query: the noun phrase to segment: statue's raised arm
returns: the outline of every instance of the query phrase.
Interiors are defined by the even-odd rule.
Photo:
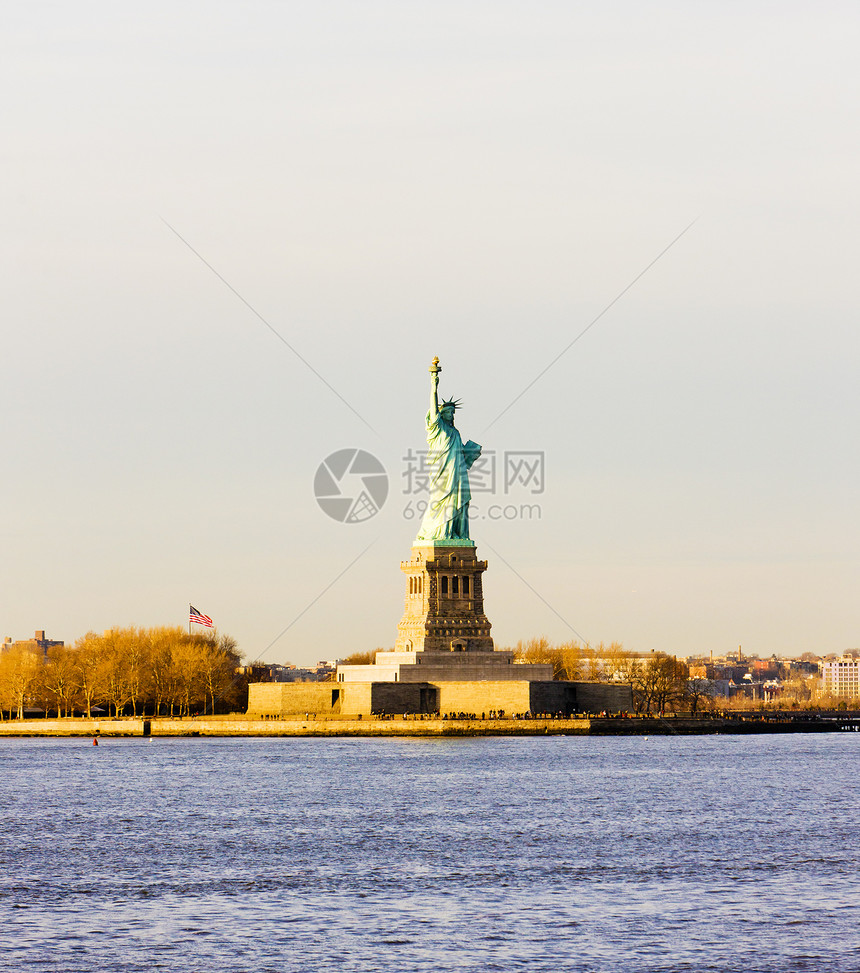
[[[427,463],[430,479],[430,496],[427,509],[416,542],[453,540],[469,541],[468,509],[471,496],[468,471],[480,454],[482,447],[471,441],[464,444],[454,424],[455,413],[461,403],[452,399],[439,402],[438,391],[440,367],[438,358],[434,358],[429,370],[431,374],[431,403],[426,419],[426,427],[428,448]]]
[[[435,417],[439,412],[438,394],[439,374],[441,370],[438,357],[434,357],[433,361],[429,369],[431,376],[431,399],[430,414]]]

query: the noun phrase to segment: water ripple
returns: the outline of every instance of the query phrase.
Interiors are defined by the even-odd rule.
[[[852,773],[860,739],[848,734],[823,737],[721,738],[612,739],[350,740],[117,740],[89,750],[79,740],[0,740],[0,794],[4,811],[0,855],[0,932],[5,968],[70,973],[93,967],[126,971],[256,971],[511,971],[757,973],[841,973],[860,968],[857,820],[858,785]]]

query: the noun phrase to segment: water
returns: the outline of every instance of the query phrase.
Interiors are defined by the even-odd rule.
[[[146,740],[12,740],[0,740],[0,969],[52,971],[335,971],[697,971],[860,971],[860,845],[857,841],[860,733],[818,736],[397,740],[234,739]]]

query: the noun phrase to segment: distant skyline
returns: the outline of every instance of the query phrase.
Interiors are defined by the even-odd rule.
[[[0,636],[65,639],[114,626],[186,625],[191,602],[252,659],[301,665],[393,644],[405,586],[399,569],[416,531],[408,458],[423,448],[429,360],[442,359],[441,395],[464,400],[457,427],[498,459],[496,489],[476,496],[472,535],[486,560],[486,608],[497,646],[540,635],[680,654],[843,652],[860,644],[856,441],[860,222],[857,5],[613,3],[596,8],[552,2],[204,4],[155,2],[135,11],[103,2],[15,7],[0,42],[6,136],[2,180],[4,288],[0,558]],[[327,516],[314,499],[315,471],[332,452],[365,449],[386,466],[391,488],[378,515],[349,525]],[[543,482],[504,484],[505,453],[541,454]]]

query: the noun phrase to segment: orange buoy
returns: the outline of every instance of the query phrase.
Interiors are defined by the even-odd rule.
[[[98,739],[95,737],[94,736],[92,743],[93,741],[93,746],[98,746],[99,744]]]

